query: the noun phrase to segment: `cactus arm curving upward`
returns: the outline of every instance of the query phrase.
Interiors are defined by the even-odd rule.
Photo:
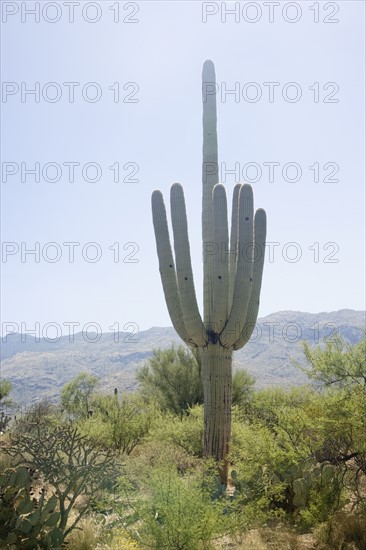
[[[247,312],[245,325],[239,337],[234,346],[234,350],[241,349],[249,340],[254,329],[256,323],[259,307],[261,286],[265,254],[266,232],[266,212],[262,209],[258,209],[255,214],[254,223],[254,243],[253,280],[249,303]]]
[[[229,275],[228,248],[229,244],[228,237],[228,228],[226,191],[223,185],[218,184],[214,186],[213,195],[213,216],[214,240],[216,251],[214,256],[213,273],[213,309],[211,325],[216,334],[220,334],[226,324],[228,316],[228,303]]]
[[[236,265],[236,271],[233,302],[227,323],[220,338],[221,343],[226,347],[233,347],[245,326],[246,316],[252,285],[253,263],[252,259],[253,247],[253,193],[250,185],[245,184],[240,188],[239,201],[239,217],[238,224],[239,242]]]
[[[183,188],[180,184],[176,183],[171,188],[171,211],[174,240],[174,246],[176,262],[176,266],[179,294],[183,316],[184,324],[188,333],[197,346],[203,346],[207,343],[206,336],[206,332],[198,308],[195,291],[191,263],[186,211]]]
[[[204,259],[204,264],[203,268],[204,276],[203,286],[204,292],[204,323],[209,329],[212,319],[213,297],[213,272],[214,254],[207,253],[213,244],[213,224],[212,201],[213,187],[219,182],[218,170],[217,116],[216,107],[216,80],[214,64],[211,60],[206,60],[203,66],[202,77],[203,121],[203,152],[202,175],[202,235]]]
[[[184,324],[182,310],[179,296],[175,266],[170,242],[166,212],[162,193],[157,190],[152,193],[152,204],[153,222],[156,239],[157,252],[159,261],[159,269],[161,277],[164,294],[170,317],[175,330],[182,339],[189,345],[194,345],[194,341],[189,336]]]
[[[237,253],[239,245],[238,240],[238,225],[239,203],[239,195],[241,187],[241,184],[236,184],[233,191],[232,208],[231,230],[230,237],[230,247],[229,270],[229,285],[228,308],[229,313],[232,306],[235,282],[236,266]]]

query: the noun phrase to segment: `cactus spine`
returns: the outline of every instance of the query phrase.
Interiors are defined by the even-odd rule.
[[[169,313],[175,330],[189,347],[198,348],[201,361],[204,393],[204,452],[207,457],[213,457],[221,463],[220,472],[222,483],[227,483],[228,470],[226,459],[229,448],[231,424],[232,376],[232,352],[243,347],[250,338],[257,319],[264,258],[266,231],[266,213],[261,208],[254,213],[252,189],[250,185],[237,184],[234,189],[232,207],[231,229],[229,237],[226,192],[224,186],[218,183],[218,160],[215,69],[211,60],[204,62],[202,78],[203,106],[203,151],[202,180],[203,184],[202,225],[204,276],[204,304],[203,321],[199,310],[195,292],[191,262],[184,194],[182,186],[176,182],[171,188],[171,212],[174,242],[174,258],[171,246],[164,200],[161,192],[156,190],[152,195],[152,212],[162,285]]]

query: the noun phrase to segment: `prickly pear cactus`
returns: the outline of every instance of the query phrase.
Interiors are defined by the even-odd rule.
[[[13,545],[24,550],[38,548],[41,543],[46,548],[60,548],[64,537],[62,530],[58,526],[61,514],[55,510],[58,500],[55,495],[47,499],[44,488],[37,493],[33,489],[33,477],[31,469],[21,466],[11,468],[5,471],[0,477],[0,547],[2,542],[9,547]]]
[[[294,496],[293,499],[293,504],[297,507],[295,508],[300,508],[305,507],[308,499],[311,486],[311,481],[310,477],[306,478],[299,478],[294,480],[293,485]]]

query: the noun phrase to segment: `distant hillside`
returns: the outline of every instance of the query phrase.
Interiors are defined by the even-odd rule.
[[[131,333],[120,333],[116,339],[113,333],[103,334],[99,342],[91,343],[84,340],[82,333],[76,334],[73,342],[66,336],[55,342],[37,341],[27,335],[24,343],[20,334],[8,336],[2,344],[1,355],[1,376],[10,380],[13,385],[12,398],[20,405],[26,406],[46,397],[56,400],[63,385],[82,371],[87,371],[101,377],[103,389],[108,390],[118,387],[120,391],[131,391],[136,387],[135,372],[150,356],[154,348],[170,346],[172,342],[177,344],[182,343],[172,327],[164,328],[154,327],[133,336],[136,341],[132,341]],[[288,387],[306,382],[306,376],[293,366],[293,360],[302,362],[303,358],[301,340],[317,343],[332,338],[337,332],[351,343],[355,343],[361,339],[365,332],[365,311],[341,310],[335,312],[314,314],[291,311],[282,311],[260,319],[249,343],[241,350],[234,353],[234,367],[244,367],[256,377],[258,388],[274,385]]]

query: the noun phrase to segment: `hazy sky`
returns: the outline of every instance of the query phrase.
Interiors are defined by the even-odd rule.
[[[105,332],[111,327],[129,330],[171,325],[160,282],[150,203],[152,190],[161,189],[169,205],[169,187],[178,180],[185,187],[192,258],[198,301],[202,303],[201,209],[201,166],[202,132],[201,73],[203,60],[210,58],[215,62],[218,85],[218,128],[221,175],[230,198],[236,181],[253,183],[255,206],[267,209],[269,247],[263,275],[260,316],[287,309],[314,312],[364,308],[365,259],[364,255],[365,203],[364,179],[365,5],[363,1],[299,2],[86,2],[2,2],[2,264],[2,322],[29,329],[40,322],[41,332],[48,323],[78,323],[76,332],[89,323],[97,323]],[[49,324],[48,337],[56,334]]]

